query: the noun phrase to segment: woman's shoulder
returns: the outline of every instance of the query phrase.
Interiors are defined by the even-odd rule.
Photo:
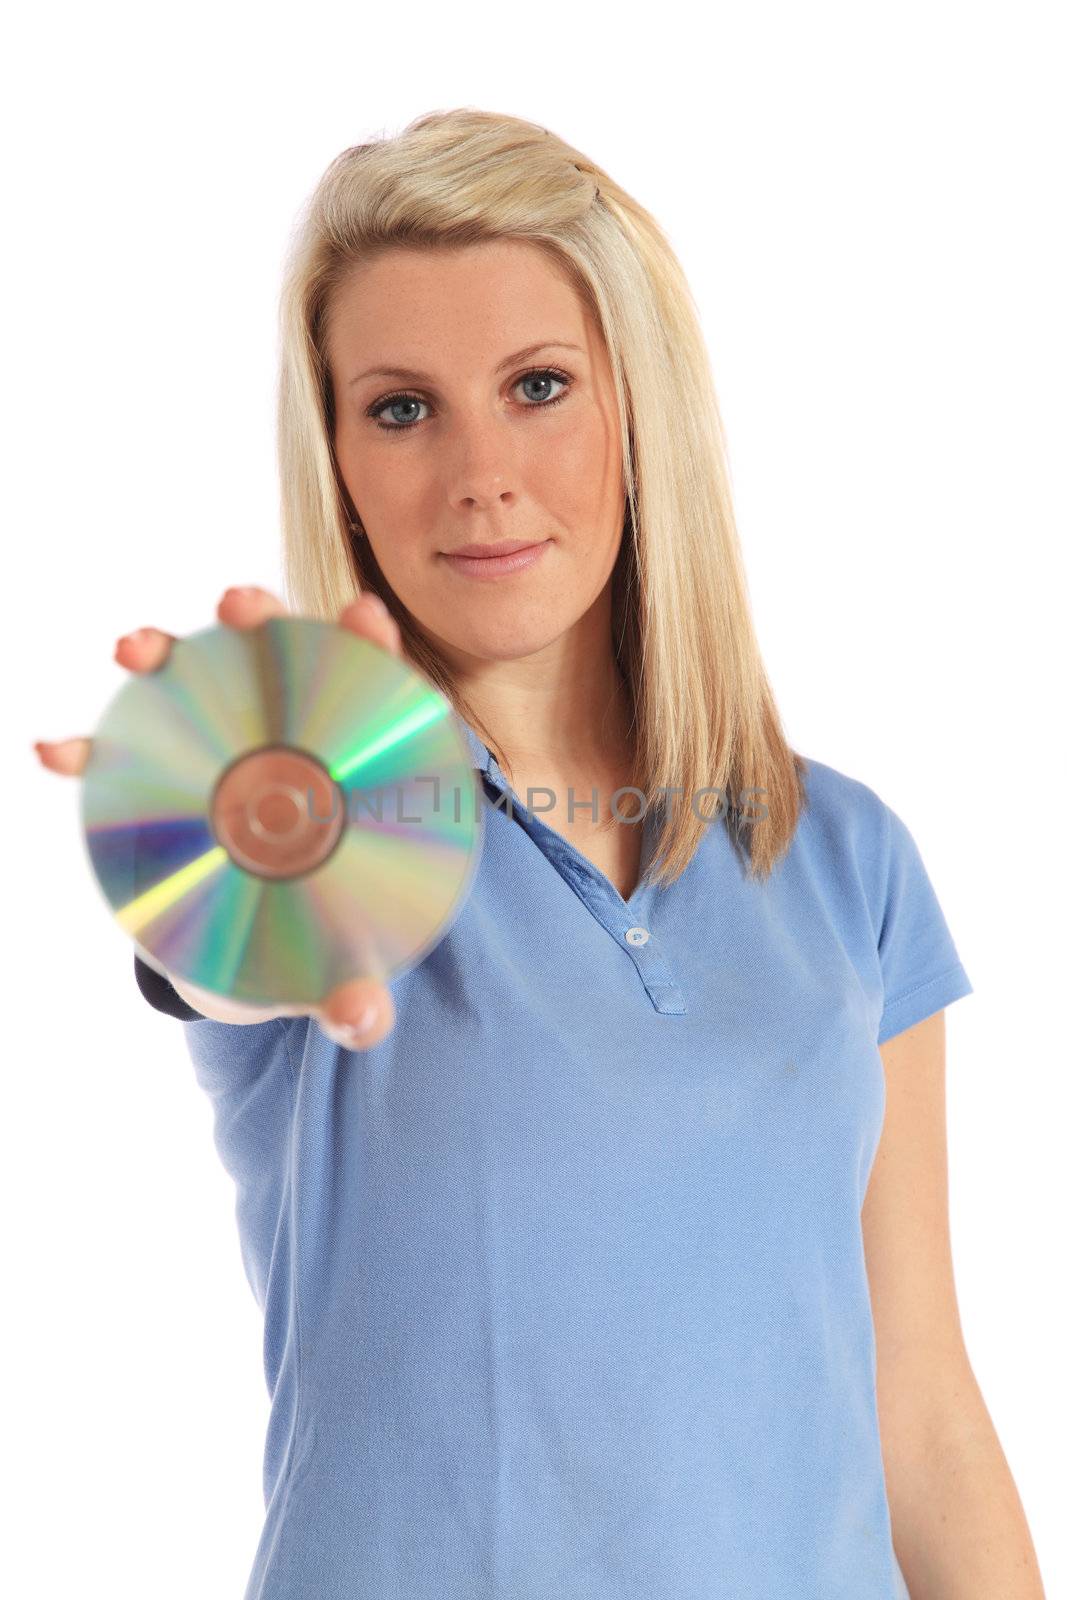
[[[873,785],[821,761],[804,756],[806,801],[797,830],[797,842],[806,860],[827,887],[850,895],[858,886],[876,923],[882,921],[890,904],[904,895],[924,913],[935,896],[916,837],[901,815]]]
[[[873,915],[879,913],[897,863],[919,857],[911,831],[882,793],[871,783],[821,760],[805,756],[803,778],[806,795],[794,843],[811,875],[822,881],[828,894],[838,891],[850,898],[859,889]]]
[[[825,762],[804,755],[802,777],[805,793],[805,802],[801,815],[801,824],[812,837],[827,846],[835,844],[865,853],[876,850],[884,840],[889,828],[891,809],[883,797],[872,785]]]
[[[917,838],[899,814],[872,785],[822,762],[805,758],[808,801],[798,831],[806,864],[814,864],[807,881],[817,878],[820,896],[835,907],[854,950],[876,951],[885,1003],[877,1043],[972,990]]]

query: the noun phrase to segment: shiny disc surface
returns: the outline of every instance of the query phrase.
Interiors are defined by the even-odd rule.
[[[461,726],[443,695],[407,664],[336,624],[284,616],[245,631],[220,624],[175,641],[165,665],[152,674],[131,674],[99,719],[81,786],[81,826],[93,872],[118,922],[145,953],[176,977],[252,1005],[317,1005],[337,984],[366,975],[384,983],[427,955],[457,916],[478,868],[482,839],[474,770]]]

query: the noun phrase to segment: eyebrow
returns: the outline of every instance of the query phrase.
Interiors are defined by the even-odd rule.
[[[433,382],[432,377],[428,374],[411,369],[400,367],[377,367],[364,371],[349,381],[348,388],[368,377],[381,377],[410,382]],[[502,373],[514,363],[528,358],[543,350],[551,348],[562,348],[581,352],[581,346],[563,341],[546,341],[527,346],[504,358],[494,369],[494,374]]]

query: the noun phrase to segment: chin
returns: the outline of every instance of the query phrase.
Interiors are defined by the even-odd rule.
[[[452,627],[444,637],[453,637],[456,647],[482,660],[518,660],[549,647],[565,629],[559,625],[548,628],[513,622],[506,615],[496,619],[482,615],[472,617],[469,628],[465,629],[462,638],[454,638],[455,617],[451,618]]]

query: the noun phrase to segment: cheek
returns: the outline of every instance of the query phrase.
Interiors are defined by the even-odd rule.
[[[536,468],[539,486],[552,497],[549,503],[566,520],[579,519],[570,526],[576,532],[579,525],[592,533],[602,528],[610,530],[614,522],[622,475],[621,455],[615,447],[603,417],[592,407],[575,407],[568,418],[562,419],[558,429],[545,430],[536,451]]]
[[[418,452],[405,449],[406,441],[363,437],[357,446],[350,445],[346,452],[338,454],[338,461],[353,499],[370,521],[388,525],[406,524],[425,496],[429,475],[420,467]]]

